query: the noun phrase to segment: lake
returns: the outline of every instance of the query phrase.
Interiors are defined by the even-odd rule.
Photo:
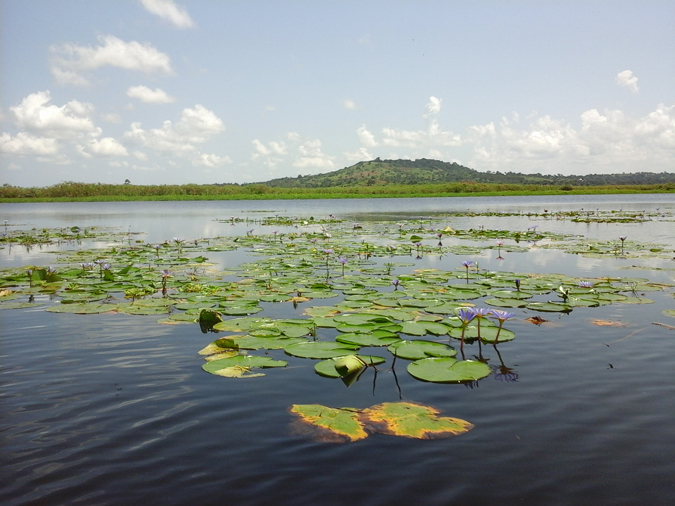
[[[506,326],[516,338],[496,346],[466,342],[467,357],[486,361],[493,373],[481,380],[456,384],[419,381],[405,370],[409,361],[393,358],[385,348],[368,347],[366,352],[387,359],[377,370],[369,367],[352,386],[314,373],[315,360],[299,358],[278,350],[250,352],[289,362],[286,368],[266,369],[263,377],[235,379],[205,373],[200,350],[225,333],[202,332],[199,324],[165,325],[157,323],[160,316],[116,313],[76,314],[45,311],[59,304],[61,295],[35,294],[34,307],[0,310],[0,442],[0,502],[4,505],[232,504],[251,505],[357,504],[482,505],[495,503],[537,505],[666,505],[675,504],[675,318],[663,312],[675,309],[675,196],[666,194],[582,196],[338,200],[0,204],[0,220],[6,220],[5,232],[36,229],[113,227],[116,239],[71,240],[42,245],[2,244],[0,268],[66,266],[59,258],[82,249],[138,247],[158,243],[172,251],[174,238],[184,239],[188,256],[203,255],[225,282],[257,277],[256,265],[265,263],[284,242],[334,232],[335,242],[320,238],[317,253],[337,246],[337,235],[355,234],[353,243],[392,248],[391,256],[350,251],[346,278],[334,260],[317,282],[348,286],[350,295],[298,303],[261,301],[258,317],[305,319],[307,307],[361,302],[351,280],[368,273],[383,296],[416,291],[415,271],[453,273],[441,287],[465,289],[462,261],[472,262],[471,285],[495,272],[565,276],[602,285],[602,279],[628,279],[635,289],[603,305],[548,312],[517,306]],[[442,416],[463,419],[475,425],[469,432],[448,438],[417,439],[374,433],[356,442],[338,443],[321,440],[289,410],[292,405],[309,404],[360,409],[400,400],[434,407]],[[333,340],[338,333],[334,328],[319,328],[318,340]],[[459,348],[459,341],[447,336],[421,336]],[[641,219],[611,222],[612,212],[633,214]],[[494,235],[481,232],[503,230],[503,245],[496,249]],[[481,307],[492,293],[467,301]],[[537,315],[548,321],[537,326],[526,319]],[[406,237],[419,233],[423,238],[417,247]],[[560,303],[562,299],[553,292],[539,297]],[[389,282],[390,274],[403,280],[396,290]],[[614,253],[599,250],[609,243]]]

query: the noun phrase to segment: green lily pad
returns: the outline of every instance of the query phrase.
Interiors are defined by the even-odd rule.
[[[298,357],[303,358],[323,359],[336,357],[351,354],[360,348],[357,346],[333,342],[307,342],[305,343],[300,343],[287,346],[284,350],[287,354]]]
[[[489,325],[481,325],[480,334],[481,340],[484,342],[491,342],[489,343],[510,341],[515,338],[515,333],[503,327],[500,332],[497,326]],[[468,325],[464,333],[464,339],[478,339],[478,329],[476,325]],[[455,339],[461,339],[462,333],[462,328],[453,328],[448,335]],[[498,341],[497,340],[497,334],[499,334]]]
[[[407,340],[403,340],[388,346],[388,350],[397,357],[409,360],[415,360],[430,357],[452,357],[456,356],[457,351],[445,344],[430,341],[418,340],[409,341]]]
[[[116,311],[116,306],[112,304],[86,303],[82,304],[61,304],[48,307],[46,311],[50,312],[63,313],[86,314],[98,314],[108,312]]]
[[[400,340],[397,334],[390,332],[377,330],[371,333],[348,333],[339,335],[336,337],[336,341],[345,344],[365,347],[370,346],[376,347],[389,345]]]
[[[481,362],[471,360],[457,361],[453,358],[439,357],[433,357],[414,361],[408,365],[407,369],[410,374],[417,379],[424,381],[439,383],[456,383],[468,381],[475,381],[488,376],[491,372],[489,367],[485,364]]]
[[[264,374],[258,373],[252,373],[250,369],[259,368],[285,367],[288,362],[280,360],[274,360],[268,357],[260,357],[248,355],[237,355],[237,356],[211,361],[206,363],[201,367],[205,371],[220,376],[241,378],[262,376]]]
[[[337,359],[342,357],[336,357],[334,358],[330,358],[316,363],[314,368],[317,374],[331,378],[338,378],[342,376],[336,369],[335,365]],[[355,355],[367,365],[378,365],[384,363],[385,359],[377,356],[363,355]]]

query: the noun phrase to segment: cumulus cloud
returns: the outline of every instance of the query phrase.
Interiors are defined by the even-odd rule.
[[[314,139],[303,142],[303,144],[298,147],[298,153],[299,155],[293,163],[294,168],[309,169],[332,170],[335,165],[331,157],[323,152],[321,148],[322,144],[319,139]]]
[[[200,166],[207,167],[211,168],[231,163],[231,159],[227,156],[223,157],[213,154],[204,154],[200,153],[191,163],[195,166]]]
[[[8,133],[4,132],[0,135],[0,152],[16,155],[51,155],[56,154],[59,150],[59,146],[56,140],[51,138],[37,137],[31,135],[24,132],[19,132],[16,136],[12,136]]]
[[[74,100],[69,102],[62,106],[50,104],[51,96],[49,91],[43,91],[30,94],[18,105],[9,108],[15,119],[16,125],[20,128],[39,133],[47,137],[60,138],[71,138],[81,136],[85,134],[96,136],[100,134],[100,129],[95,126],[90,116],[94,109],[92,105]]]
[[[171,103],[175,101],[175,98],[169,95],[164,91],[159,88],[151,89],[145,86],[139,85],[141,86],[133,86],[128,88],[127,92],[127,96],[138,99],[142,102],[146,103],[159,104]]]
[[[182,111],[181,119],[175,124],[168,120],[163,123],[162,127],[148,130],[143,128],[140,122],[131,123],[130,130],[124,133],[124,137],[142,146],[158,151],[181,153],[192,152],[196,149],[194,145],[204,143],[214,135],[224,130],[223,122],[211,111],[198,104],[193,108],[187,108]]]
[[[82,151],[95,155],[106,157],[127,156],[129,151],[117,140],[111,137],[104,137],[99,140],[97,139],[92,139],[83,147]]]
[[[596,109],[585,111],[580,116],[580,128],[574,128],[570,123],[547,116],[532,118],[526,126],[504,119],[498,124],[477,125],[470,128],[469,142],[474,145],[475,155],[469,164],[480,170],[512,170],[522,172],[563,173],[582,173],[586,172],[603,173],[651,171],[672,171],[672,161],[675,157],[675,106],[660,105],[654,111],[641,118],[633,118],[618,110],[608,110],[601,112]]]
[[[187,12],[185,8],[177,6],[173,0],[141,0],[141,3],[147,11],[171,23],[175,26],[182,29],[192,28],[196,25]]]
[[[288,155],[288,149],[286,143],[282,141],[271,141],[266,145],[258,139],[254,139],[252,142],[255,150],[251,156],[251,160],[256,160],[269,168],[273,168],[284,161],[283,156]]]
[[[382,141],[383,145],[393,147],[403,147],[413,149],[418,149],[445,148],[459,146],[463,143],[461,136],[447,131],[442,131],[438,123],[433,120],[426,130],[408,131],[410,130],[400,130],[386,127],[382,129],[383,139]]]
[[[639,93],[638,85],[637,84],[638,78],[634,76],[632,70],[626,70],[617,74],[616,79],[616,83],[627,88],[634,93]]]
[[[257,139],[254,139],[252,142],[256,151],[252,156],[252,159],[256,159],[260,155],[266,156],[267,155],[284,155],[288,154],[286,145],[283,141],[279,142],[273,141],[268,143],[267,146]]]
[[[431,101],[426,105],[425,110],[424,118],[428,118],[439,113],[441,108],[442,99],[432,96],[428,99]]]
[[[215,167],[231,161],[228,157],[223,157],[213,154],[203,154],[197,150],[197,146],[206,142],[225,128],[221,119],[213,112],[198,104],[193,108],[183,109],[179,122],[164,121],[161,128],[144,129],[140,122],[135,122],[130,125],[130,129],[124,133],[124,138],[130,142],[161,153],[172,153],[190,161],[196,166]],[[134,151],[134,157],[143,160],[148,156],[139,151]]]
[[[343,99],[342,105],[345,109],[350,110],[355,110],[358,108],[357,107],[354,101],[350,99],[345,99],[344,101]]]
[[[357,134],[359,138],[361,144],[366,147],[374,147],[378,146],[374,136],[371,132],[367,130],[365,125],[363,125],[357,129]]]
[[[353,152],[344,152],[343,155],[347,160],[351,162],[355,162],[371,160],[375,158],[371,153],[369,153],[365,147],[360,147],[357,151]]]
[[[59,84],[68,84],[80,86],[89,85],[89,80],[81,73],[106,66],[110,66],[147,73],[171,74],[173,72],[169,56],[148,43],[142,43],[135,41],[126,42],[112,35],[103,35],[98,37],[99,45],[95,47],[80,46],[70,43],[52,46],[49,50],[52,52],[51,69],[53,75]]]

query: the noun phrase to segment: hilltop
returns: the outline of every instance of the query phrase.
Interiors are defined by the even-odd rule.
[[[377,158],[371,161],[361,161],[352,166],[328,173],[275,179],[257,184],[263,184],[269,187],[288,188],[314,188],[387,185],[391,184],[408,185],[462,182],[516,184],[594,186],[599,185],[657,184],[675,182],[675,173],[662,173],[642,172],[626,174],[610,174],[572,175],[568,176],[558,175],[524,174],[513,172],[481,172],[458,164],[429,159],[405,160],[381,160]]]

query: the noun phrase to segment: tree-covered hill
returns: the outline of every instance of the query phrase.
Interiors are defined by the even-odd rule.
[[[466,182],[489,183],[590,186],[601,185],[656,184],[675,182],[675,173],[660,173],[642,172],[626,174],[594,174],[581,176],[577,175],[566,176],[560,175],[525,174],[513,172],[482,172],[457,164],[428,159],[408,160],[382,160],[378,158],[371,161],[362,161],[352,166],[328,173],[275,179],[262,183],[269,187],[290,188],[313,188],[384,185],[391,184],[423,184],[453,182]]]

